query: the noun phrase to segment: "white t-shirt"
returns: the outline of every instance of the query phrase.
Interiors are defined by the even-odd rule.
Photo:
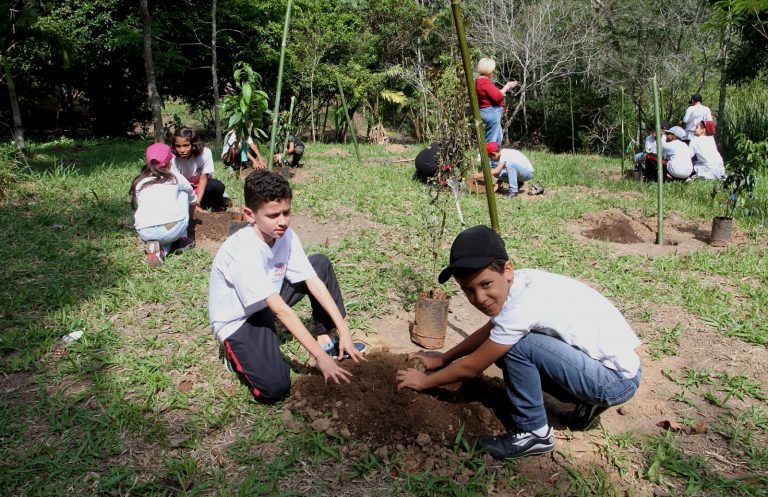
[[[223,148],[221,154],[221,159],[226,160],[229,153],[231,149],[238,141],[236,130],[231,130],[225,135],[224,140]],[[247,152],[247,147],[241,144],[240,148],[241,156],[240,160],[244,162],[248,161]],[[245,143],[247,145],[253,144],[253,140],[251,136],[248,136]]]
[[[519,151],[515,149],[501,149],[499,162],[509,163],[516,164],[520,165],[532,173],[534,170],[532,164],[528,158],[524,154]]]
[[[163,183],[158,183],[144,186],[155,178],[144,178],[137,184],[136,191],[137,209],[134,215],[134,226],[136,230],[161,225],[178,221],[184,218],[189,208],[188,206],[197,200],[194,190],[189,182],[177,172],[170,170],[176,180]]]
[[[646,153],[657,154],[657,142],[656,137],[652,135],[648,135],[645,140],[644,150]],[[666,136],[662,134],[662,146],[666,141]]]
[[[667,170],[673,177],[682,179],[690,177],[693,171],[693,165],[691,159],[691,153],[687,143],[677,139],[663,144],[663,158],[667,159]]]
[[[267,307],[265,298],[280,292],[284,278],[295,284],[317,276],[305,253],[295,232],[290,228],[270,247],[256,234],[252,226],[248,226],[238,231],[227,239],[218,250],[211,269],[209,284],[209,318],[217,339],[222,342],[237,330],[253,314]]]
[[[214,172],[214,165],[212,153],[210,149],[205,147],[199,156],[193,156],[188,159],[184,159],[174,156],[171,163],[171,168],[181,174],[188,179],[191,184],[196,187],[202,174],[206,174],[213,178]]]
[[[725,176],[725,172],[722,157],[717,149],[716,143],[713,136],[695,136],[692,138],[689,146],[692,157],[697,157],[698,161],[695,166],[697,176],[707,179],[721,179]]]
[[[687,139],[691,139],[697,124],[702,121],[711,121],[713,120],[710,108],[702,104],[698,104],[689,106],[686,111],[683,120],[686,126]]]
[[[608,368],[622,373],[627,378],[635,377],[640,365],[640,358],[634,350],[640,345],[639,339],[619,311],[600,293],[583,283],[568,277],[531,269],[522,269],[514,271],[514,281],[500,313],[491,320],[493,325],[489,340],[504,345],[514,345],[529,332],[534,331],[555,337],[582,351]]]

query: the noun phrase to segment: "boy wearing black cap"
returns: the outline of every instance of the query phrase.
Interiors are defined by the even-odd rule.
[[[420,391],[477,376],[495,362],[503,372],[511,420],[516,427],[503,435],[479,438],[478,444],[496,458],[509,459],[550,452],[554,449],[554,433],[548,422],[542,392],[546,392],[562,401],[576,404],[575,409],[560,416],[564,425],[575,430],[588,429],[605,409],[627,401],[634,395],[639,385],[642,369],[639,358],[634,349],[640,345],[638,338],[621,314],[603,295],[582,283],[567,277],[530,269],[514,270],[499,234],[485,226],[476,226],[459,233],[452,246],[449,266],[442,271],[438,279],[442,284],[453,276],[471,303],[491,319],[458,345],[443,353],[418,352],[412,356],[421,359],[429,373],[410,369],[397,371],[397,389],[408,388]]]
[[[696,93],[691,96],[691,97],[689,106],[684,114],[683,121],[685,123],[686,141],[690,141],[693,137],[697,123],[702,122],[713,121],[711,110],[710,108],[702,104],[702,98],[700,94]]]

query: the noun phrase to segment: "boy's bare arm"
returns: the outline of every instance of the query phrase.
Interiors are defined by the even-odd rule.
[[[202,206],[201,208],[203,198],[207,184],[208,180],[208,174],[201,174],[196,191],[197,199],[198,199],[197,204],[195,208],[196,211],[203,211]]]
[[[304,281],[311,295],[313,295],[332,320],[336,328],[339,339],[339,357],[343,357],[346,352],[356,363],[360,359],[365,360],[353,345],[351,335],[346,321],[342,315],[335,302],[324,283],[318,277],[314,277]]]
[[[443,366],[448,365],[456,360],[471,354],[475,351],[489,338],[493,324],[489,319],[488,322],[479,328],[461,342],[446,352],[442,356],[443,362]]]
[[[249,158],[256,168],[262,169],[266,167],[266,162],[262,155],[261,155],[260,151],[255,143],[252,142],[248,144],[248,149],[247,154]]]
[[[491,172],[494,177],[498,177],[500,173],[504,168],[506,163],[504,162],[506,161],[498,161],[497,166],[491,170]]]
[[[349,382],[351,375],[348,371],[342,368],[324,351],[320,345],[310,333],[295,313],[282,298],[279,294],[276,293],[266,298],[265,302],[270,309],[286,328],[299,342],[316,360],[319,368],[323,374],[325,380],[332,379],[338,384],[340,381]]]
[[[419,391],[433,388],[452,383],[468,378],[476,377],[507,352],[512,346],[498,344],[490,340],[485,340],[474,352],[451,363],[446,367],[432,374],[426,374],[415,369],[399,370],[396,377],[398,390],[404,388],[409,388]]]

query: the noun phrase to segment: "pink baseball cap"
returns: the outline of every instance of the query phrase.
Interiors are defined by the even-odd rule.
[[[148,163],[152,163],[152,161],[158,162],[160,167],[167,167],[173,157],[171,147],[164,143],[155,143],[146,148],[146,159]]]
[[[499,148],[499,144],[495,142],[487,142],[486,145],[486,149],[488,154],[494,153],[498,152]]]

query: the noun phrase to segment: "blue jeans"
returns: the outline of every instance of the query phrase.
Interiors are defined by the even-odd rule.
[[[518,183],[522,183],[533,178],[533,172],[519,164],[507,162],[506,161],[504,170],[500,171],[499,178],[500,180],[508,182],[510,192],[518,192]]]
[[[480,115],[485,127],[485,139],[486,143],[491,142],[497,142],[500,146],[503,138],[503,133],[501,125],[501,119],[503,112],[503,107],[487,107],[480,109]]]
[[[639,385],[642,369],[632,378],[625,378],[623,374],[606,367],[583,352],[554,337],[531,331],[495,363],[503,372],[507,396],[510,402],[511,418],[519,430],[529,432],[548,424],[543,395],[545,391],[562,402],[609,406],[621,404],[633,397]]]
[[[142,241],[146,242],[154,240],[158,241],[166,254],[170,251],[172,243],[182,237],[187,235],[187,231],[189,214],[185,213],[184,217],[169,228],[166,227],[172,223],[161,225],[148,227],[137,230],[138,235]]]

